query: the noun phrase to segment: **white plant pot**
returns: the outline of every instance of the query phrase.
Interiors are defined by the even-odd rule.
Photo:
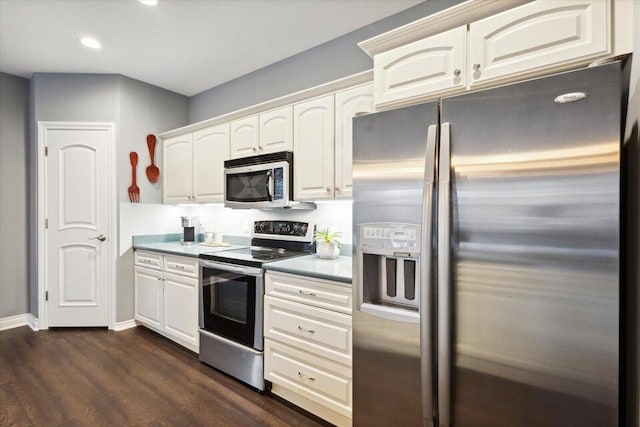
[[[332,259],[336,258],[339,254],[340,250],[335,243],[317,242],[316,248],[316,252],[317,256],[323,259]]]

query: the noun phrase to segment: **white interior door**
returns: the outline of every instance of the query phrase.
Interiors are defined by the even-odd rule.
[[[61,127],[45,127],[45,141],[48,153],[45,161],[46,181],[45,187],[47,226],[45,232],[45,280],[48,293],[47,314],[49,326],[108,326],[109,322],[111,269],[110,203],[111,194],[110,175],[110,152],[112,144],[112,127]]]

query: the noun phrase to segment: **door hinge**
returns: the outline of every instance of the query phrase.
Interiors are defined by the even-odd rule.
[[[45,146],[45,156],[48,156],[48,146]]]
[[[49,299],[49,295],[48,291],[45,291],[45,301],[48,301]]]
[[[45,229],[48,229],[48,219],[45,219]]]

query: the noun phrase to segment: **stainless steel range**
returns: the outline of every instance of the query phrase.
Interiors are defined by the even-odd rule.
[[[200,254],[200,360],[260,390],[264,390],[263,357],[263,314],[264,276],[262,267],[263,263],[310,254],[313,250],[313,236],[316,226],[307,222],[287,221],[254,221],[251,247]]]

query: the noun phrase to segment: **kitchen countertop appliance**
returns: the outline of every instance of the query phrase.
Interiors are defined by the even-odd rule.
[[[180,240],[181,244],[186,245],[192,245],[198,243],[199,233],[199,217],[195,216],[181,216],[181,223],[183,230],[182,235]]]
[[[199,356],[200,360],[246,383],[259,390],[264,390],[263,319],[264,273],[262,265],[268,262],[306,255],[313,253],[313,237],[315,230],[315,224],[296,221],[255,221],[253,227],[251,246],[242,248],[200,254],[200,352]]]
[[[620,367],[620,203],[621,108],[624,81],[620,61],[399,109],[354,118],[353,181],[354,208],[353,421],[355,426],[384,425],[421,426],[619,426]]]

